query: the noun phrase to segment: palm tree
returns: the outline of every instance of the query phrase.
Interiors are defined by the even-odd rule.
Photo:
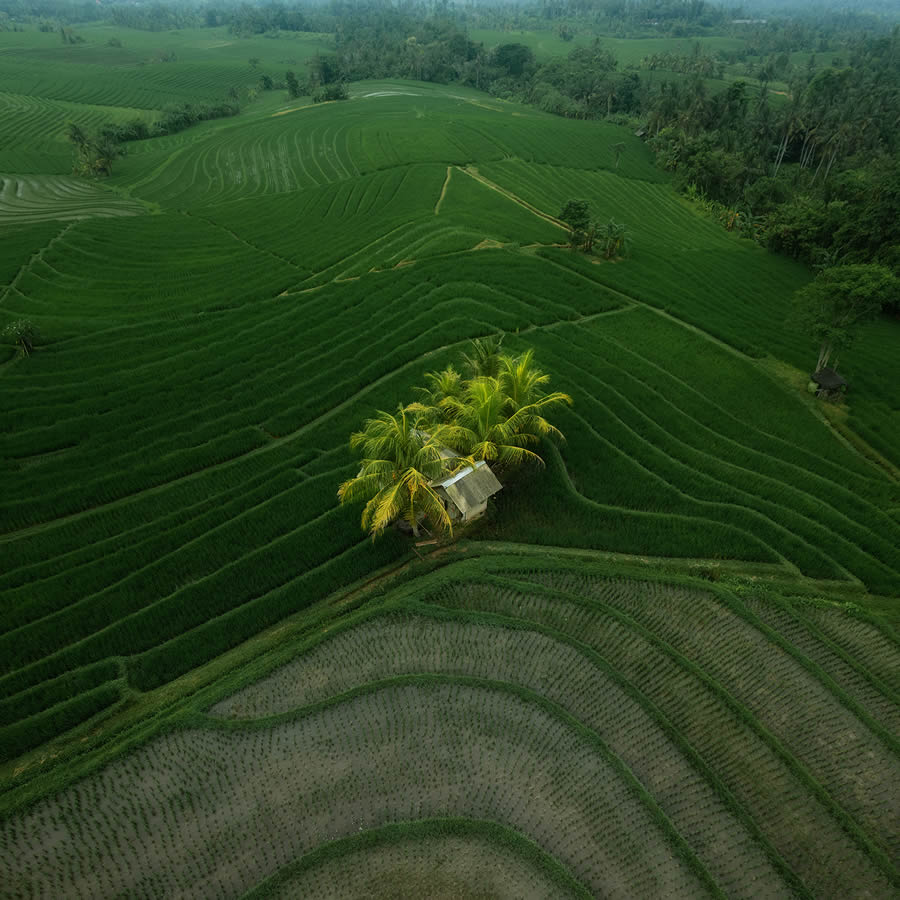
[[[613,259],[623,255],[627,252],[629,241],[626,225],[622,224],[617,224],[611,219],[602,230],[600,237],[604,250],[604,257],[607,259]]]
[[[431,485],[433,481],[451,472],[461,461],[455,457],[446,457],[442,443],[447,426],[436,426],[425,432],[419,408],[399,406],[396,414],[380,411],[376,418],[367,420],[362,431],[352,434],[350,440],[351,449],[363,451],[362,467],[357,475],[341,484],[337,494],[341,504],[366,500],[361,519],[362,528],[376,538],[396,519],[402,518],[409,522],[415,537],[419,536],[419,518],[427,519],[439,530],[452,530],[451,522],[439,496]]]
[[[578,239],[581,243],[581,250],[586,253],[591,253],[598,234],[600,231],[600,227],[596,221],[591,220],[583,232],[578,233]]]
[[[491,377],[474,378],[467,384],[465,395],[462,399],[451,398],[444,402],[452,413],[454,424],[447,429],[445,438],[466,451],[473,461],[483,460],[495,463],[501,468],[511,468],[528,461],[543,465],[541,457],[529,448],[537,444],[542,436],[564,439],[561,432],[540,414],[547,409],[566,403],[572,403],[571,398],[558,392],[533,398],[525,403],[519,403],[507,394],[500,379]],[[539,374],[540,383],[545,383],[546,377]]]
[[[476,338],[471,341],[471,354],[463,354],[463,362],[471,378],[488,377],[496,378],[499,372],[500,349],[503,341],[503,333],[482,338]]]
[[[448,365],[445,369],[439,372],[426,373],[424,377],[427,383],[426,388],[416,388],[423,396],[423,404],[413,404],[414,411],[431,410],[435,421],[440,422],[449,422],[449,414],[446,407],[441,405],[447,397],[459,398],[463,395],[464,387],[462,376],[455,369],[452,365]]]
[[[500,359],[499,385],[507,400],[507,408],[510,413],[532,404],[539,400],[548,400],[552,398],[556,404],[563,403],[571,404],[571,397],[560,392],[547,395],[543,392],[543,386],[549,383],[550,376],[538,369],[534,362],[534,350],[530,348],[519,356],[503,355]]]

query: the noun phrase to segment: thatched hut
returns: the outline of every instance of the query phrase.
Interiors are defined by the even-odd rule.
[[[480,459],[474,466],[467,466],[455,474],[432,484],[443,502],[451,521],[467,522],[479,517],[485,512],[488,499],[499,491],[502,486],[485,461]]]

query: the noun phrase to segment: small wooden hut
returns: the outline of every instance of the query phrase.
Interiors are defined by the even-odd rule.
[[[811,382],[810,389],[814,391],[817,397],[822,397],[828,399],[838,399],[847,391],[848,385],[847,381],[834,370],[829,368],[824,368],[811,375]]]
[[[485,461],[480,459],[474,466],[468,466],[453,475],[432,484],[444,504],[451,521],[467,522],[477,518],[485,512],[489,498],[501,490],[502,486]]]

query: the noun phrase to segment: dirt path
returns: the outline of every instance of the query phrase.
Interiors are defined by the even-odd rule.
[[[450,180],[453,167],[448,165],[444,183],[443,184],[440,196],[434,208],[434,215],[436,216],[439,214],[440,208],[444,200]]]
[[[270,115],[270,117],[277,117],[286,115],[298,111],[315,107],[323,107],[329,104],[337,102],[333,100],[331,101],[323,101],[319,103],[312,103],[301,106],[275,112]]]
[[[546,213],[514,194],[479,174],[477,167],[472,166],[462,167],[456,166],[458,170],[468,175],[490,189],[495,191],[540,218],[568,233],[569,229],[567,225],[558,219]]]

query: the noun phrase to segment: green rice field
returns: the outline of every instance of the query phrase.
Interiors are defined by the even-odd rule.
[[[897,832],[900,551],[900,322],[884,318],[867,327],[840,366],[852,386],[845,404],[822,404],[805,391],[817,348],[787,320],[791,297],[811,273],[723,229],[677,195],[641,140],[614,124],[560,119],[465,88],[404,81],[355,82],[348,102],[319,104],[275,90],[245,102],[239,115],[130,145],[108,180],[73,177],[65,126],[156,119],[167,102],[212,103],[329,48],[326,35],[235,40],[223,28],[156,34],[103,26],[78,28],[86,43],[67,47],[53,33],[0,33],[0,327],[27,318],[40,332],[31,356],[0,343],[0,896],[19,897],[207,896],[212,897],[895,897],[900,887]],[[418,546],[393,529],[375,543],[359,529],[360,508],[337,505],[337,486],[359,469],[346,439],[373,412],[411,400],[424,375],[457,360],[472,339],[500,332],[510,353],[529,349],[575,403],[555,419],[567,440],[541,448],[547,465],[512,478],[480,521],[447,546]],[[626,223],[632,247],[614,263],[570,250],[558,213],[570,198],[587,199],[596,218]]]

